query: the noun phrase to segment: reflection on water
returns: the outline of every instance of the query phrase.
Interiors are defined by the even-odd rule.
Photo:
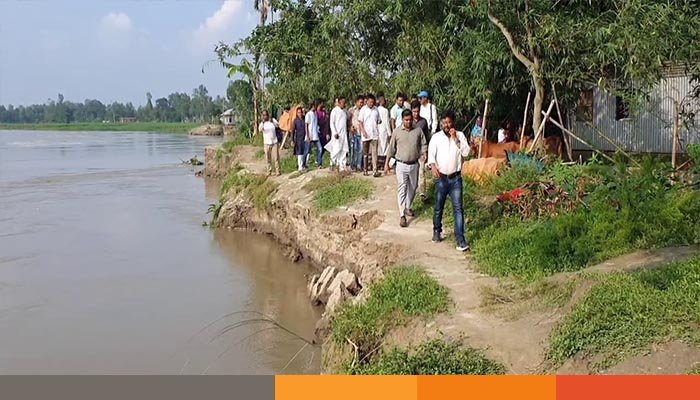
[[[193,177],[193,169],[180,165],[180,160],[196,155],[203,160],[203,146],[216,142],[216,138],[195,138],[182,135],[135,133],[0,132],[0,337],[0,373],[123,374],[239,374],[280,372],[304,344],[283,331],[258,323],[249,323],[225,332],[226,328],[249,317],[238,314],[220,318],[237,311],[252,310],[264,313],[303,337],[311,337],[317,313],[311,307],[305,293],[305,266],[289,264],[271,239],[248,233],[210,230],[201,226],[208,204],[217,198],[216,185]],[[313,373],[319,370],[319,357],[312,348],[306,348],[287,366],[286,373]]]

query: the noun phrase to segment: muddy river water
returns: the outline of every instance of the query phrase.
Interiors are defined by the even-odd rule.
[[[304,285],[311,266],[290,263],[271,239],[251,233],[214,230],[202,226],[208,205],[218,197],[218,184],[195,177],[193,169],[179,162],[195,155],[203,161],[203,148],[222,139],[151,133],[0,131],[0,374],[204,374],[318,373],[321,356],[318,349],[260,319],[260,314],[242,312],[252,311],[264,314],[302,337],[311,339],[318,312],[310,306]]]

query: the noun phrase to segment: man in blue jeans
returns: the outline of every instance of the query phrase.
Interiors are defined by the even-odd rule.
[[[467,157],[470,150],[469,144],[464,134],[454,128],[455,118],[454,112],[447,110],[442,116],[442,130],[433,134],[429,143],[428,154],[428,166],[431,170],[436,180],[435,188],[436,198],[433,220],[433,236],[432,241],[436,243],[442,241],[442,221],[444,206],[448,195],[451,200],[454,219],[454,232],[458,251],[464,252],[470,249],[469,245],[465,238],[464,229],[463,203],[462,199],[463,187],[461,171],[463,157]]]
[[[349,110],[349,120],[351,124],[350,129],[351,135],[350,139],[351,153],[351,169],[354,171],[362,171],[362,138],[360,130],[360,124],[359,117],[360,111],[364,105],[365,98],[362,94],[356,98],[355,106]]]

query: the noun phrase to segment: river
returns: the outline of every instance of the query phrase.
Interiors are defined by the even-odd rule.
[[[241,311],[261,312],[301,337],[311,339],[318,312],[310,305],[306,292],[306,275],[312,271],[310,265],[290,263],[270,238],[250,233],[211,229],[203,226],[208,205],[218,197],[218,184],[194,176],[194,169],[180,162],[195,155],[203,161],[203,148],[222,139],[158,133],[0,131],[0,374],[238,374],[319,373],[320,350],[260,319],[260,315]]]

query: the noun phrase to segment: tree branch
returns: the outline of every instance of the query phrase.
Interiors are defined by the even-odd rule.
[[[489,11],[488,13],[488,17],[491,22],[500,29],[502,33],[507,41],[512,52],[518,60],[530,70],[533,70],[534,66],[534,62],[527,57],[518,47],[515,42],[513,36],[506,26]]]

